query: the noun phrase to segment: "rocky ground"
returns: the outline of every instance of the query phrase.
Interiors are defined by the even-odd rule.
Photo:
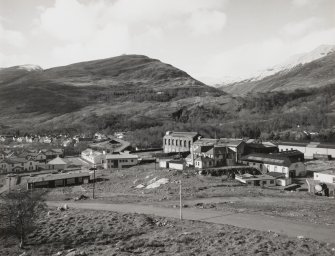
[[[51,210],[49,214],[43,214],[38,221],[38,228],[29,235],[27,244],[24,250],[19,249],[17,241],[12,238],[1,238],[0,245],[1,255],[23,255],[28,256],[51,255],[58,256],[65,255],[69,256],[82,255],[183,255],[301,255],[334,255],[334,250],[331,245],[304,238],[288,238],[272,232],[263,232],[226,225],[217,225],[192,221],[181,221],[137,214],[120,214],[111,212],[84,210],[76,210],[71,208],[65,211]]]

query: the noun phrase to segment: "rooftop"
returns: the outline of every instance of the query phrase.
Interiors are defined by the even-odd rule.
[[[333,143],[314,142],[283,142],[281,141],[276,143],[279,145],[292,146],[308,147],[313,148],[328,148],[335,149],[335,144]]]
[[[129,154],[107,154],[106,157],[106,159],[138,159],[138,156],[137,155]]]
[[[41,176],[30,178],[28,179],[28,183],[32,183],[39,182],[56,180],[73,178],[84,177],[90,177],[90,173],[88,172],[81,172],[77,173],[73,173],[55,174],[49,174]]]
[[[48,162],[49,165],[65,165],[68,163],[64,161],[64,160],[59,157],[56,158]]]
[[[197,132],[170,132],[172,133],[166,135],[164,136],[178,137],[193,138],[199,135]]]
[[[236,175],[235,178],[239,178],[241,179],[250,181],[255,180],[272,180],[276,179],[272,176],[267,174],[255,175],[248,174],[244,174],[242,175]]]
[[[327,170],[315,172],[316,173],[328,174],[335,175],[335,169],[329,169]]]

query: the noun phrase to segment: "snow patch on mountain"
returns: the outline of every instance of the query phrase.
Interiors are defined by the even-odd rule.
[[[294,55],[292,56],[282,63],[266,70],[257,75],[250,79],[250,80],[255,81],[260,80],[268,76],[273,75],[279,72],[286,71],[290,70],[296,66],[305,64],[326,56],[327,55],[333,52],[335,52],[335,45],[321,45],[315,49],[310,52]]]
[[[23,69],[28,71],[32,71],[43,70],[40,66],[31,64],[24,64],[26,65],[22,65],[18,66],[18,69]]]

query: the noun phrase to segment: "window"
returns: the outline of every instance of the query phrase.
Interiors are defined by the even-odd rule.
[[[271,179],[270,184],[274,184],[274,181],[272,180]]]
[[[188,146],[190,149],[191,145],[191,141],[188,141]]]
[[[170,139],[168,139],[168,145],[170,145]]]
[[[172,145],[174,145],[174,139],[172,139]]]
[[[164,143],[166,146],[167,142],[167,139],[164,139]]]
[[[186,147],[186,143],[187,143],[185,139],[184,141],[184,147]]]

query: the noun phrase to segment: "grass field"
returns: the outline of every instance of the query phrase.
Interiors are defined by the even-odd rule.
[[[24,250],[19,249],[17,241],[10,238],[1,238],[0,245],[1,255],[19,255],[26,251],[25,256],[64,255],[140,255],[286,255],[333,255],[332,246],[307,239],[289,238],[270,232],[262,232],[225,225],[217,225],[192,221],[182,221],[136,214],[120,214],[111,212],[69,209],[63,212],[52,209],[50,215],[43,214],[38,221],[38,228],[29,237],[29,241]]]

